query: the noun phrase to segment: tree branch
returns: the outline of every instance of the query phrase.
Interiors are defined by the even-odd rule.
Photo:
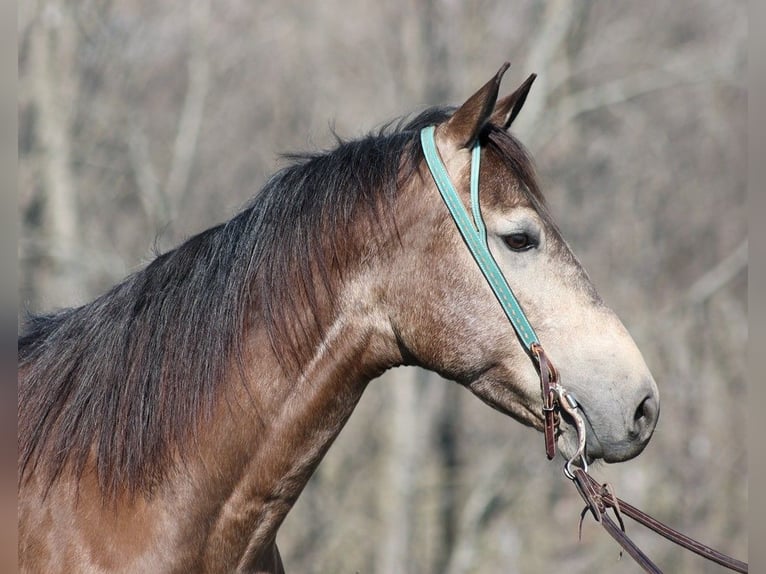
[[[190,56],[188,62],[188,87],[184,101],[174,145],[173,157],[166,182],[164,196],[179,204],[187,190],[189,179],[198,141],[205,103],[209,89],[208,24],[210,13],[210,0],[193,0],[190,4]]]
[[[539,149],[549,142],[564,126],[585,113],[627,101],[652,92],[675,87],[687,86],[715,81],[714,76],[707,74],[699,74],[688,77],[679,77],[664,70],[656,69],[639,73],[590,88],[584,89],[563,97],[550,108],[549,106],[548,121],[538,123],[537,129],[529,134],[530,147]]]
[[[131,123],[129,128],[130,132],[128,142],[130,161],[135,176],[142,208],[153,229],[158,229],[170,222],[170,206],[167,195],[161,187],[153,165],[149,151],[149,143],[145,134],[141,127],[135,123]]]
[[[695,281],[688,291],[687,300],[692,304],[697,304],[702,303],[708,299],[732,280],[742,271],[748,267],[748,241],[744,240],[736,249]]]

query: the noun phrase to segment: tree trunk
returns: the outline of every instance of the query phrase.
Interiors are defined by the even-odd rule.
[[[416,514],[415,503],[415,492],[419,461],[423,455],[422,426],[420,402],[421,389],[417,382],[419,372],[416,368],[401,369],[401,375],[391,380],[391,415],[390,433],[388,440],[389,450],[384,460],[387,466],[384,480],[381,485],[383,522],[383,539],[380,548],[381,553],[377,561],[377,571],[381,574],[403,574],[412,570],[411,541],[413,534]]]
[[[84,296],[77,263],[78,254],[78,208],[71,162],[71,112],[77,89],[77,79],[74,64],[76,53],[76,36],[73,24],[65,6],[61,2],[50,1],[42,7],[34,24],[30,40],[30,65],[38,123],[37,133],[41,152],[41,175],[44,204],[42,220],[43,252],[47,263],[43,268],[38,295],[43,307],[70,305]]]

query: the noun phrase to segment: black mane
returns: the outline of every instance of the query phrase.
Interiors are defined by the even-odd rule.
[[[18,341],[19,381],[19,480],[38,468],[51,484],[68,467],[79,477],[93,454],[103,493],[149,491],[163,474],[172,453],[181,453],[197,423],[211,412],[221,386],[251,324],[267,327],[273,348],[283,350],[286,371],[300,362],[299,349],[323,328],[320,320],[294,328],[294,309],[307,305],[318,318],[320,297],[332,297],[331,274],[345,263],[337,259],[348,252],[346,229],[360,218],[376,226],[386,215],[402,180],[413,175],[422,159],[418,130],[449,118],[450,109],[428,109],[409,122],[401,121],[357,141],[341,141],[333,151],[292,157],[293,163],[273,176],[245,209],[227,222],[204,231],[156,259],[89,304],[48,315],[30,316]],[[503,131],[490,127],[486,138],[524,182],[536,205],[542,203],[529,158],[519,142]]]

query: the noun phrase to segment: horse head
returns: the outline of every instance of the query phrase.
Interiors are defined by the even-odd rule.
[[[659,414],[658,388],[636,344],[614,311],[604,303],[588,276],[559,231],[542,196],[528,153],[508,130],[522,106],[533,81],[534,74],[509,96],[497,101],[499,83],[506,66],[482,88],[435,126],[435,146],[464,205],[469,205],[469,176],[473,145],[481,145],[482,166],[479,173],[480,209],[485,223],[488,248],[546,350],[558,369],[562,383],[575,395],[585,417],[587,432],[586,458],[616,462],[631,459],[644,449],[654,430]],[[540,430],[544,426],[540,382],[533,360],[512,327],[470,253],[441,198],[423,161],[402,194],[396,218],[403,249],[388,285],[391,303],[388,313],[400,347],[410,363],[422,365],[464,385],[492,407]],[[563,453],[572,456],[578,438],[571,421],[565,416],[557,438]]]

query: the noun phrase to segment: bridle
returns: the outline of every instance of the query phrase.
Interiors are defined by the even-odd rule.
[[[424,155],[431,174],[446,205],[475,261],[486,279],[522,344],[534,362],[540,376],[541,391],[543,403],[545,450],[549,460],[555,456],[556,434],[559,427],[559,410],[563,409],[575,422],[580,439],[577,451],[566,463],[565,471],[571,479],[573,466],[576,461],[586,469],[584,420],[580,414],[576,398],[560,384],[558,372],[541,345],[538,338],[490,251],[487,240],[486,228],[481,214],[479,202],[479,175],[481,156],[481,148],[478,142],[473,146],[471,154],[470,191],[471,216],[466,210],[440,157],[434,138],[435,125],[421,129],[420,136]]]
[[[586,429],[579,405],[574,395],[562,386],[556,369],[540,343],[538,338],[490,251],[479,202],[479,175],[481,156],[481,148],[478,138],[471,149],[470,183],[470,214],[466,209],[450,179],[448,172],[439,154],[434,138],[435,126],[427,126],[420,131],[420,139],[426,163],[437,187],[464,241],[511,324],[519,340],[533,361],[540,377],[544,421],[543,428],[546,455],[549,460],[554,458],[556,450],[556,437],[559,430],[560,414],[562,410],[574,424],[579,439],[575,454],[567,460],[563,469],[565,476],[572,480],[586,504],[580,523],[588,511],[645,571],[655,574],[663,573],[635,544],[625,532],[622,514],[628,516],[670,540],[700,555],[737,572],[748,572],[747,564],[712,549],[670,528],[615,496],[609,485],[600,485],[587,473],[588,467],[586,455]],[[606,512],[612,508],[619,523],[619,528]]]

